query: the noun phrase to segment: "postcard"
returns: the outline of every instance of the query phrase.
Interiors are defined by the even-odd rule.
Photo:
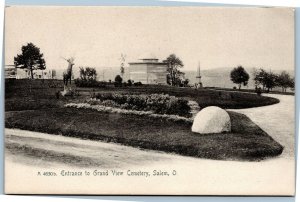
[[[293,196],[295,192],[295,62],[294,8],[224,7],[132,7],[10,6],[5,9],[5,174],[5,194],[61,194],[84,195],[254,195]]]

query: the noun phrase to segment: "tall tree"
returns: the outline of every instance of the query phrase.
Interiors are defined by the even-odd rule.
[[[169,77],[166,78],[169,78],[168,84],[169,83],[174,86],[175,86],[178,80],[182,74],[185,74],[178,69],[181,68],[184,66],[183,63],[180,58],[175,55],[176,54],[171,54],[162,62],[167,63],[168,63],[168,67],[167,69]]]
[[[95,68],[87,67],[83,68],[85,67],[79,67],[80,69],[80,79],[83,80],[90,81],[94,80],[94,82],[97,78],[97,73]]]
[[[237,67],[232,70],[230,75],[231,79],[232,82],[237,84],[239,85],[239,89],[241,89],[241,87],[242,83],[245,87],[248,83],[249,78],[249,74],[246,71],[242,66],[239,66]]]
[[[19,56],[19,54],[15,57],[14,58],[14,63],[17,69],[18,68],[23,69],[27,69],[30,71],[31,75],[31,79],[33,79],[33,71],[38,69],[42,70],[46,69],[46,64],[42,53],[40,53],[40,48],[36,47],[33,43],[29,43],[26,45],[22,46],[21,50],[22,52]]]
[[[278,75],[277,80],[277,85],[281,87],[282,88],[282,92],[286,92],[286,89],[290,87],[293,88],[293,80],[290,76],[286,71],[283,71]]]
[[[277,83],[278,79],[278,75],[277,75],[270,71],[271,72],[268,72],[265,74],[264,81],[263,80],[264,85],[267,89],[267,93],[268,92],[278,85]]]
[[[262,85],[264,91],[265,87],[265,78],[267,77],[267,73],[264,69],[260,68],[259,70],[254,70],[253,75],[253,79],[255,83],[256,88],[257,87],[261,85]]]
[[[279,86],[282,81],[280,80],[283,79],[278,77],[280,76],[276,74],[270,71],[271,72],[268,72],[261,68],[262,69],[258,69],[260,70],[254,72],[254,79],[256,86],[261,85],[262,85],[263,89],[263,90],[267,89],[267,93],[268,92],[274,88],[274,87]]]
[[[295,87],[295,78],[292,78],[290,82],[289,86],[292,91],[294,91]]]

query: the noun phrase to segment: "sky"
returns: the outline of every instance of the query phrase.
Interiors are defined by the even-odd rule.
[[[13,64],[14,55],[20,54],[22,45],[32,42],[39,47],[45,57],[47,69],[65,69],[68,65],[62,58],[75,57],[75,67],[84,66],[90,66],[98,69],[110,67],[119,67],[121,54],[126,54],[126,62],[135,62],[142,58],[155,57],[162,60],[174,52],[183,62],[185,70],[196,70],[199,62],[202,69],[208,69],[226,67],[244,66],[271,69],[285,69],[290,70],[294,69],[294,11],[290,8],[258,8],[178,7],[29,7],[12,7],[6,7],[5,16],[5,65]]]

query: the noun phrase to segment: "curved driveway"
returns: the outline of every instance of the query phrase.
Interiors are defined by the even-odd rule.
[[[268,94],[267,96],[276,98],[280,100],[280,103],[268,106],[253,108],[234,110],[230,111],[235,111],[246,115],[254,122],[258,125],[279,143],[285,147],[281,156],[282,157],[293,158],[295,149],[294,150],[295,134],[295,96],[287,95]]]

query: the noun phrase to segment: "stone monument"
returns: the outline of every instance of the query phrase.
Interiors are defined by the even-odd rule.
[[[197,114],[193,122],[192,128],[192,132],[194,132],[202,134],[216,133],[229,132],[231,131],[231,123],[229,114],[223,109],[220,108],[215,106],[211,106],[205,108],[199,112]]]

